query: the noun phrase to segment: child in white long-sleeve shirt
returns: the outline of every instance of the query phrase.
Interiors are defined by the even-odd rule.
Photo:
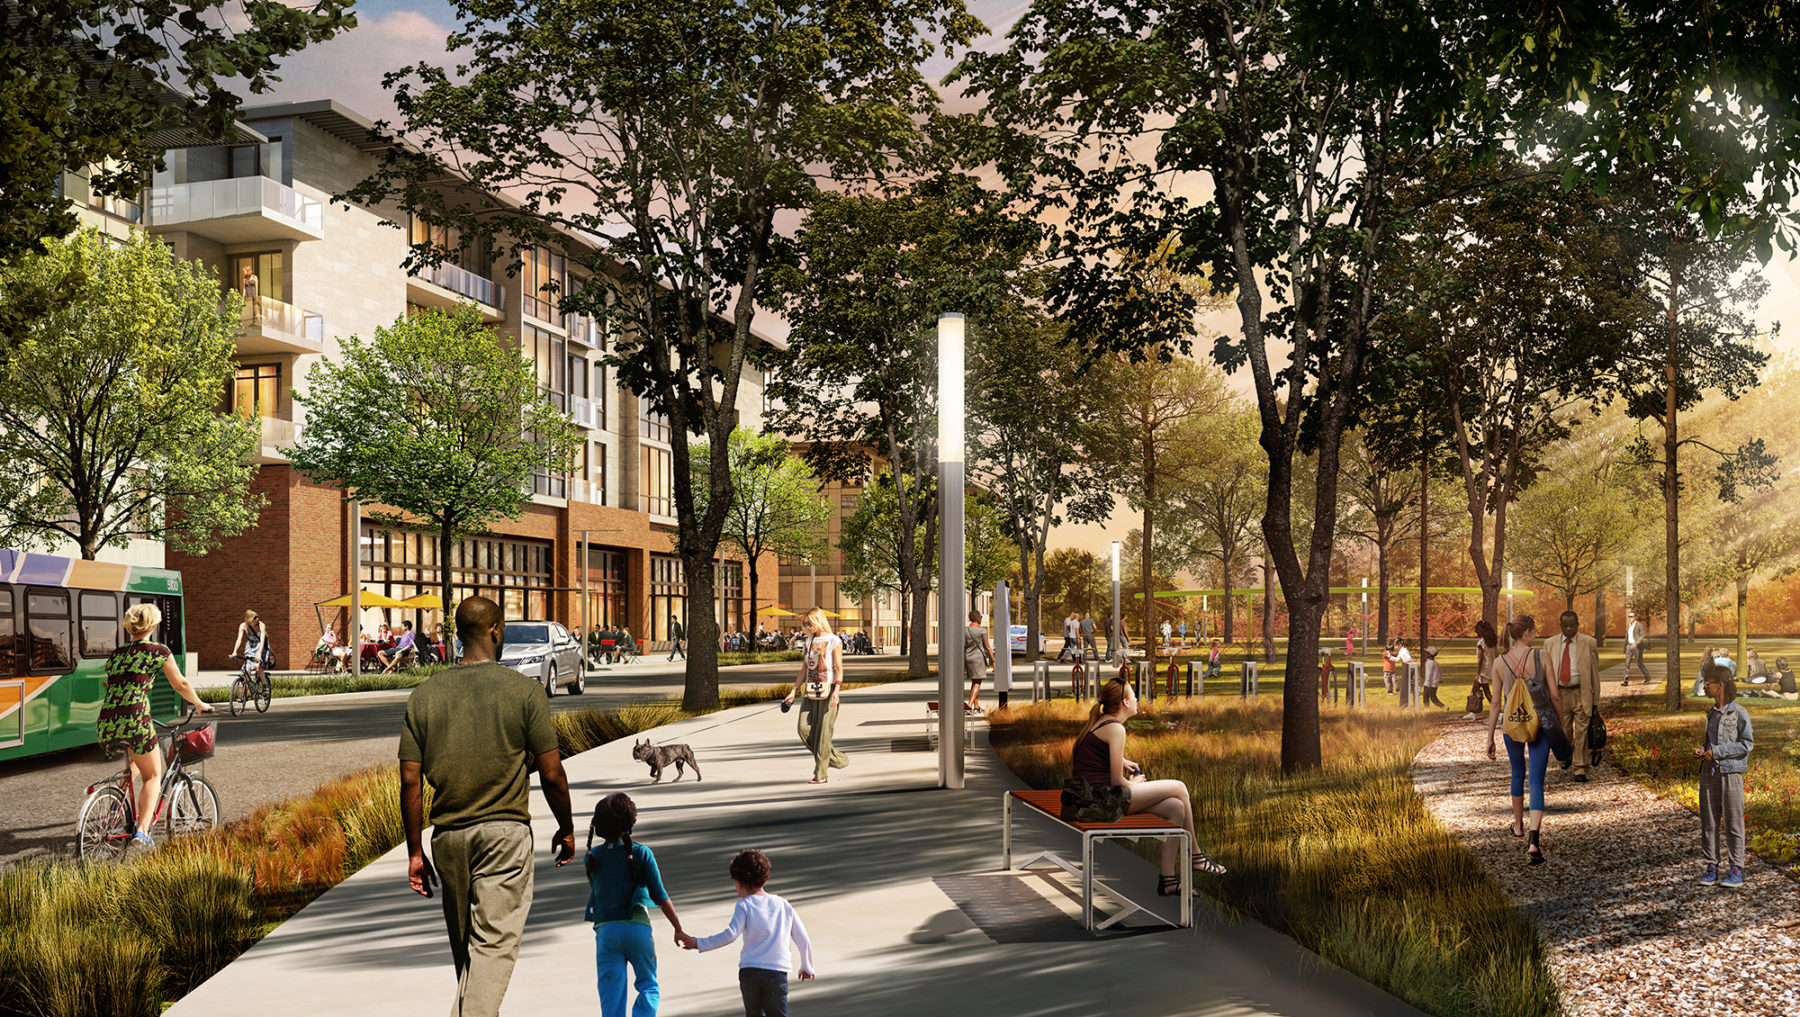
[[[721,932],[705,937],[682,936],[677,939],[683,948],[704,952],[727,946],[742,936],[744,941],[740,956],[739,979],[747,1017],[787,1017],[787,979],[792,963],[789,947],[790,940],[799,951],[799,976],[802,981],[815,978],[810,945],[803,923],[787,900],[763,890],[772,868],[765,853],[752,849],[739,852],[731,861],[729,871],[739,896],[730,924]]]

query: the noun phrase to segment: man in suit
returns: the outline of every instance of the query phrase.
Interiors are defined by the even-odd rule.
[[[1643,684],[1649,684],[1650,678],[1643,660],[1643,644],[1645,637],[1645,629],[1643,623],[1637,619],[1634,611],[1627,614],[1625,667],[1624,686],[1629,686],[1633,661],[1644,676]]]
[[[1573,745],[1574,780],[1586,783],[1590,761],[1587,743],[1587,733],[1591,716],[1597,705],[1599,687],[1597,642],[1594,637],[1578,632],[1579,617],[1572,611],[1564,611],[1559,620],[1560,632],[1544,641],[1542,650],[1545,667],[1560,688],[1564,728]]]

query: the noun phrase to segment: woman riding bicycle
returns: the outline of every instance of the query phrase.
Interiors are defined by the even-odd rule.
[[[152,722],[149,696],[156,674],[161,673],[174,691],[202,713],[211,713],[213,708],[200,700],[189,681],[181,673],[169,648],[146,639],[162,622],[161,610],[151,604],[139,604],[126,611],[122,625],[131,642],[115,650],[106,661],[104,700],[97,724],[98,741],[103,745],[122,745],[128,754],[129,766],[138,773],[137,830],[130,844],[151,847],[155,845],[148,831],[156,816],[165,765]]]
[[[272,659],[272,648],[269,643],[267,628],[255,611],[246,609],[244,620],[239,626],[231,657],[241,656],[248,663],[253,664],[257,683],[265,682],[265,671]]]

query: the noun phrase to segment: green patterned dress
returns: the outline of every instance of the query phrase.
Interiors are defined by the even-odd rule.
[[[123,747],[137,755],[147,754],[157,744],[149,702],[149,695],[156,676],[163,671],[165,661],[172,657],[172,652],[162,644],[140,641],[122,646],[111,654],[106,662],[104,699],[97,725],[98,740],[102,746]]]

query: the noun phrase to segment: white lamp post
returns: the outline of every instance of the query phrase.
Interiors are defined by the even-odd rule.
[[[1507,586],[1509,591],[1507,595],[1508,605],[1508,618],[1509,622],[1514,618],[1514,595],[1510,592],[1514,586],[1514,574],[1510,569],[1507,575]]]
[[[1367,589],[1368,581],[1366,576],[1361,578],[1361,615],[1360,622],[1361,632],[1362,656],[1366,657],[1368,652],[1367,642],[1368,630],[1368,594]]]
[[[938,318],[938,468],[940,595],[939,669],[940,673],[940,786],[956,790],[964,786],[963,670],[961,656],[964,609],[964,484],[965,480],[964,443],[965,319],[961,313],[944,313]]]

